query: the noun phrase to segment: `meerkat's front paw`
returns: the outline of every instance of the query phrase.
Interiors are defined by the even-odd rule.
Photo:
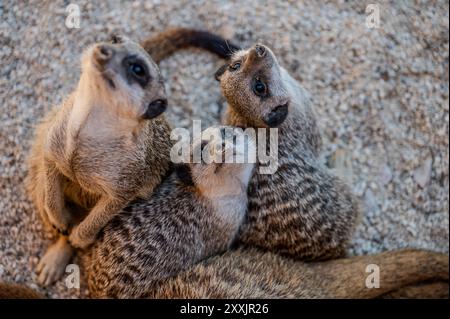
[[[73,247],[82,249],[86,248],[95,242],[95,237],[91,237],[83,236],[80,234],[79,227],[75,227],[69,237],[69,241],[70,243]]]
[[[58,241],[58,242],[49,247],[47,251],[40,261],[37,267],[38,281],[41,285],[45,286],[49,286],[60,278],[64,274],[65,268],[70,261],[72,254],[72,249],[65,239],[61,238]]]

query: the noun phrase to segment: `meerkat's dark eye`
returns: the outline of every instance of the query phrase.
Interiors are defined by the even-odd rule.
[[[130,66],[130,71],[135,75],[138,77],[142,77],[145,76],[145,69],[141,64],[137,63],[132,63]]]
[[[239,69],[241,66],[241,62],[237,61],[239,62],[235,62],[229,66],[229,68],[231,71],[235,71]]]
[[[135,55],[131,55],[125,57],[122,61],[123,66],[126,73],[126,79],[129,84],[137,83],[143,88],[147,86],[151,79],[151,76],[149,70],[149,66],[145,60]]]
[[[263,83],[260,79],[256,79],[253,86],[253,90],[256,95],[261,96],[265,96],[267,91],[267,87],[264,82]]]

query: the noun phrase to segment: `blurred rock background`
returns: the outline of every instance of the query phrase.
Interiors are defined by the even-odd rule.
[[[24,163],[29,150],[34,125],[53,105],[57,105],[76,85],[79,75],[79,61],[82,50],[95,41],[104,40],[111,32],[119,32],[137,40],[171,26],[193,27],[217,32],[245,47],[259,41],[272,47],[282,65],[314,95],[316,110],[324,140],[323,161],[347,180],[361,201],[364,214],[349,253],[363,254],[404,247],[424,248],[448,253],[449,247],[449,25],[449,1],[377,1],[380,12],[380,28],[368,28],[366,24],[366,5],[375,1],[232,1],[205,0],[108,2],[68,1],[32,1],[27,4],[17,1],[0,1],[0,279],[25,283],[36,288],[34,269],[49,242],[24,191],[23,182],[27,168]],[[190,50],[181,52],[161,63],[161,70],[166,79],[170,104],[168,116],[174,126],[189,127],[192,119],[202,119],[204,127],[218,122],[218,111],[223,105],[218,85],[213,78],[213,72],[222,64],[218,59],[202,51]],[[84,295],[84,290],[68,290],[62,281],[45,291],[50,297],[78,297]],[[66,7],[72,3],[78,5],[81,13],[79,30],[66,28]]]

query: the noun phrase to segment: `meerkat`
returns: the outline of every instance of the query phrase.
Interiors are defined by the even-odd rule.
[[[258,44],[247,50],[241,50],[234,53],[228,62],[214,74],[229,105],[222,121],[226,124],[245,128],[278,129],[278,166],[274,174],[262,174],[259,170],[262,164],[258,163],[249,185],[249,203],[247,217],[240,232],[239,242],[243,245],[276,252],[306,261],[336,258],[344,255],[359,215],[358,206],[349,188],[325,167],[319,163],[318,157],[321,140],[309,95],[301,85],[290,76],[286,70],[279,65],[275,56],[269,48]]]
[[[287,258],[271,252],[266,252],[253,248],[241,248],[236,250],[232,250],[204,261],[173,278],[169,278],[161,282],[157,289],[153,288],[142,294],[142,298],[179,298],[183,299],[202,298],[230,299],[235,298],[379,298],[387,297],[426,298],[448,298],[449,260],[448,255],[423,250],[400,250],[371,255],[308,263]],[[379,283],[370,281],[374,267],[379,267]]]
[[[159,183],[169,167],[170,127],[162,114],[166,110],[167,101],[163,82],[158,67],[143,48],[125,37],[114,36],[111,41],[92,45],[83,53],[81,77],[76,88],[60,107],[55,107],[38,127],[29,160],[28,191],[45,224],[53,226],[60,234],[56,242],[47,251],[37,267],[39,283],[48,285],[60,277],[73,254],[73,248],[85,248],[94,242],[98,233],[108,222],[115,215],[131,201],[138,197],[147,197]]]
[[[95,240],[95,235],[111,216],[105,212],[110,211],[112,215],[139,192],[147,196],[160,181],[168,167],[167,160],[169,149],[169,126],[164,117],[158,115],[164,111],[167,103],[162,78],[154,61],[136,44],[123,37],[113,37],[113,43],[99,44],[86,50],[82,62],[83,72],[77,88],[63,104],[61,108],[54,108],[38,127],[29,162],[29,173],[26,184],[32,199],[47,225],[51,225],[61,233],[56,243],[50,247],[38,266],[39,281],[46,286],[59,278],[74,252],[67,236],[73,225],[80,223],[70,234],[70,241],[77,247],[86,247]],[[183,48],[192,47],[202,48],[223,58],[229,57],[238,47],[215,34],[205,31],[182,28],[174,28],[157,34],[143,41],[144,50],[155,55],[157,62]],[[146,174],[141,174],[140,169],[147,164],[153,165],[154,171],[146,170]],[[131,65],[136,65],[141,75],[131,75]],[[128,179],[123,178],[123,170],[131,169]],[[95,213],[83,220],[90,209]],[[125,55],[133,59],[125,61]],[[133,150],[133,145],[142,147]],[[93,151],[90,159],[89,151]],[[120,56],[124,58],[121,63]]]
[[[139,298],[142,292],[158,286],[161,280],[172,277],[207,258],[227,250],[232,243],[243,220],[247,205],[247,187],[254,164],[245,160],[244,155],[255,151],[253,140],[239,139],[239,133],[232,133],[224,127],[211,127],[204,131],[201,138],[193,141],[192,149],[200,149],[203,155],[201,163],[178,164],[174,172],[157,187],[150,199],[135,201],[114,218],[103,230],[97,242],[92,247],[87,268],[88,285],[91,293],[95,297],[130,298]],[[205,152],[212,155],[212,162],[204,162]],[[205,136],[214,135],[221,137],[208,141]],[[234,161],[239,155],[244,160],[239,162]]]

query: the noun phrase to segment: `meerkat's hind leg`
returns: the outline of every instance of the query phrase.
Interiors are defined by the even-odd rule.
[[[37,267],[38,281],[42,286],[48,286],[56,281],[61,278],[64,272],[67,265],[70,261],[73,255],[74,250],[69,243],[66,237],[60,236],[57,241],[49,247],[44,255],[41,259]]]

